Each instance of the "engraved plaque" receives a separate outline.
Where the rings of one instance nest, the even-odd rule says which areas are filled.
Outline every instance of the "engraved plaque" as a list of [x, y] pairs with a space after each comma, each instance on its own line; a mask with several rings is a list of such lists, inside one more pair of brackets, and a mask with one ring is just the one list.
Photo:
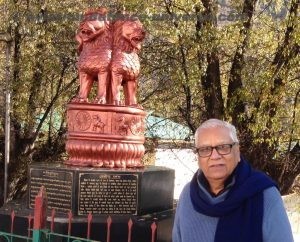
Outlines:
[[128, 174], [104, 173], [100, 174], [92, 173], [80, 173], [79, 176], [79, 185], [78, 208], [78, 215], [84, 215], [90, 212], [93, 214], [137, 214], [137, 208], [138, 204], [137, 200], [138, 188], [138, 174]]
[[71, 172], [50, 170], [44, 169], [30, 168], [29, 199], [29, 207], [34, 209], [34, 200], [41, 186], [44, 186], [46, 189], [48, 201], [48, 209], [55, 209], [58, 211], [67, 212], [72, 209], [72, 197], [73, 173]]

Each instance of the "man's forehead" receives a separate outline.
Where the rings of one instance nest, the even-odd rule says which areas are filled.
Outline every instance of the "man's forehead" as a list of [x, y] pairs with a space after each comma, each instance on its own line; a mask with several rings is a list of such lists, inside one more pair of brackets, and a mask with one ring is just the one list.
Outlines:
[[229, 137], [228, 139], [220, 140], [213, 140], [215, 141], [207, 140], [202, 140], [202, 141], [200, 140], [197, 145], [199, 147], [204, 146], [202, 147], [207, 146], [215, 146], [227, 144], [231, 144], [232, 142], [232, 141]]

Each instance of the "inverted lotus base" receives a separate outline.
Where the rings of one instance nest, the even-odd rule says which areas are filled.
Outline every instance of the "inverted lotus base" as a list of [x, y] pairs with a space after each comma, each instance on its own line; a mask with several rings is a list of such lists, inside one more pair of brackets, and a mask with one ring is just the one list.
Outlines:
[[141, 159], [144, 154], [144, 121], [146, 114], [142, 109], [133, 107], [96, 104], [88, 103], [69, 103], [67, 106], [68, 128], [68, 132], [66, 144], [66, 148], [69, 158], [65, 163], [69, 165], [101, 167], [107, 167], [111, 168], [116, 167], [120, 168], [131, 167], [142, 167]]

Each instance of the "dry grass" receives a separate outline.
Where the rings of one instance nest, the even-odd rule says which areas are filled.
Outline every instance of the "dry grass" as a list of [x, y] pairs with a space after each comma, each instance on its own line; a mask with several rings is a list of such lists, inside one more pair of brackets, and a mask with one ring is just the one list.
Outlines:
[[[300, 237], [300, 194], [298, 193], [295, 193], [284, 196], [283, 195], [283, 199], [286, 209], [290, 222], [292, 226], [292, 231], [293, 229], [294, 236]], [[295, 237], [295, 242], [299, 242], [298, 241]]]

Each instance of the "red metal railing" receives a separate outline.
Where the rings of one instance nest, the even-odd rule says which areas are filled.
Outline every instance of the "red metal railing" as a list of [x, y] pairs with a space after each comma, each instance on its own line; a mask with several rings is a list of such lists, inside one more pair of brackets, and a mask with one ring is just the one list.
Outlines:
[[[55, 233], [54, 229], [55, 227], [55, 223], [56, 213], [54, 209], [51, 211], [50, 226], [50, 230], [46, 228], [47, 213], [47, 198], [45, 188], [41, 187], [39, 194], [36, 196], [35, 200], [34, 217], [30, 213], [27, 218], [28, 222], [28, 232], [27, 237], [18, 235], [14, 233], [15, 217], [16, 217], [15, 210], [11, 211], [10, 219], [11, 221], [10, 229], [10, 233], [0, 231], [0, 237], [3, 236], [11, 239], [7, 241], [13, 241], [13, 238], [17, 238], [35, 242], [45, 241], [45, 237], [50, 242], [54, 240], [54, 236], [57, 237], [57, 236], [67, 238], [67, 241], [79, 240], [82, 241], [91, 241], [91, 231], [93, 220], [93, 216], [90, 212], [87, 216], [87, 227], [86, 238], [82, 238], [71, 236], [72, 223], [73, 219], [73, 215], [71, 211], [68, 212], [67, 217], [68, 224], [67, 225], [68, 230], [67, 235], [63, 234]], [[111, 242], [111, 225], [113, 224], [113, 220], [111, 216], [108, 216], [106, 220], [106, 242]], [[127, 241], [132, 242], [132, 236], [134, 224], [133, 220], [130, 218], [127, 223], [128, 235]], [[156, 238], [157, 226], [155, 221], [151, 223], [151, 240], [148, 242], [155, 242]]]

